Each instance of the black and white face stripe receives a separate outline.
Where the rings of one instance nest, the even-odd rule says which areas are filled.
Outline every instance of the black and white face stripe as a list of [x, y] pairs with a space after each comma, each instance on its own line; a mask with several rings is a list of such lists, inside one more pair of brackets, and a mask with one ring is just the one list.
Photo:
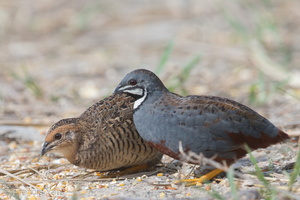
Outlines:
[[134, 104], [134, 108], [133, 106], [134, 110], [136, 109], [143, 103], [147, 96], [147, 91], [145, 88], [143, 91], [143, 96], [135, 101]]
[[125, 86], [123, 88], [122, 86], [122, 91], [124, 92], [138, 96], [143, 96], [144, 92], [142, 88], [139, 87]]
[[140, 87], [134, 87], [130, 85], [126, 85], [128, 86], [124, 86], [118, 89], [121, 90], [123, 92], [128, 93], [132, 95], [140, 97], [134, 102], [134, 107], [132, 108], [136, 109], [143, 103], [147, 96], [147, 90]]

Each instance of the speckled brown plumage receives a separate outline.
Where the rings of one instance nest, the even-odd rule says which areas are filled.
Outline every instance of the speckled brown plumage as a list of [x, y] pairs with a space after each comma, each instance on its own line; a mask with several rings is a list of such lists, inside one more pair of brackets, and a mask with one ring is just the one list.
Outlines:
[[98, 102], [89, 108], [81, 115], [77, 118], [70, 118], [61, 120], [54, 124], [49, 130], [46, 136], [42, 152], [42, 155], [50, 151], [61, 153], [72, 164], [82, 167], [102, 171], [106, 171], [123, 167], [127, 167], [146, 164], [153, 165], [160, 161], [162, 154], [144, 142], [137, 132], [132, 119], [132, 112], [134, 99], [126, 94], [115, 94]]

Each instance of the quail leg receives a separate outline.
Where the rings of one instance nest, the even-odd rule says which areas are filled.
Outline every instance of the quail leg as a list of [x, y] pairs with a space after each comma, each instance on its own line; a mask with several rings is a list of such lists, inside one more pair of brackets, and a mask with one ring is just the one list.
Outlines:
[[208, 181], [214, 177], [224, 171], [219, 169], [214, 169], [214, 170], [204, 175], [199, 178], [191, 179], [183, 179], [180, 181], [188, 184], [186, 185], [199, 185], [207, 181]]

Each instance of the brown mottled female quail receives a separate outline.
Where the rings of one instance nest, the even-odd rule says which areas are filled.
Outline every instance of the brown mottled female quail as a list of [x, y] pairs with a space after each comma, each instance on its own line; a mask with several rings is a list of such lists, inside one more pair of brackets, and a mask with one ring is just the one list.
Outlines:
[[149, 167], [158, 163], [162, 157], [161, 153], [148, 145], [143, 140], [139, 135], [133, 123], [132, 115], [133, 109], [134, 98], [126, 94], [115, 94], [98, 102], [89, 108], [81, 115], [77, 118], [73, 118], [63, 119], [52, 125], [46, 136], [41, 155], [43, 155], [50, 151], [60, 153], [71, 163], [78, 166], [90, 169], [94, 169], [100, 171], [107, 171], [120, 168], [142, 165]]

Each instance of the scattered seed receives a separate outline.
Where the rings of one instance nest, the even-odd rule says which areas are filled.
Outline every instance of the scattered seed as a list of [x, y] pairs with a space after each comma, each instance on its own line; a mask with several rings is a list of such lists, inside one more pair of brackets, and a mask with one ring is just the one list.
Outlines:
[[205, 188], [206, 192], [207, 191], [211, 190], [211, 185], [206, 185]]
[[44, 184], [37, 184], [36, 187], [41, 190], [44, 190], [45, 186]]
[[18, 147], [18, 143], [17, 145], [16, 141], [12, 141], [14, 142], [9, 143], [9, 145], [8, 145], [11, 151], [12, 150], [13, 150], [17, 148]]
[[28, 197], [28, 200], [37, 200], [37, 198], [35, 196], [31, 195]]
[[69, 185], [66, 187], [66, 191], [71, 192], [76, 190], [76, 188], [71, 185]]
[[117, 185], [119, 186], [125, 186], [125, 184], [124, 183], [120, 183], [120, 184]]
[[166, 197], [166, 194], [163, 192], [162, 191], [159, 195], [160, 198], [162, 198]]
[[196, 186], [202, 186], [203, 184], [204, 183], [198, 182], [196, 182]]
[[163, 188], [170, 190], [177, 190], [177, 188], [170, 186], [166, 186]]

